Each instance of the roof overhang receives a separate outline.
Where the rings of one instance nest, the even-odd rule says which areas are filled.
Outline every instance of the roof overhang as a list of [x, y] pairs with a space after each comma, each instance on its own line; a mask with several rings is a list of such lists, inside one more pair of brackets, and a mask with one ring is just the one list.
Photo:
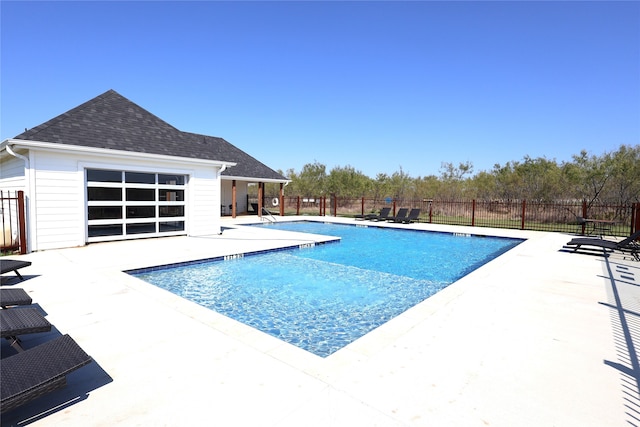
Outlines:
[[8, 139], [0, 143], [0, 151], [4, 151], [8, 145], [12, 150], [19, 149], [72, 153], [83, 154], [88, 154], [105, 157], [133, 159], [162, 161], [171, 162], [177, 162], [185, 164], [194, 164], [211, 166], [219, 168], [235, 166], [237, 163], [231, 162], [165, 155], [118, 150], [63, 144], [28, 140], [14, 139]]
[[231, 181], [229, 180], [246, 181], [250, 182], [277, 183], [290, 183], [292, 180], [285, 179], [263, 178], [251, 177], [235, 176], [225, 175], [221, 175], [220, 178], [222, 180]]

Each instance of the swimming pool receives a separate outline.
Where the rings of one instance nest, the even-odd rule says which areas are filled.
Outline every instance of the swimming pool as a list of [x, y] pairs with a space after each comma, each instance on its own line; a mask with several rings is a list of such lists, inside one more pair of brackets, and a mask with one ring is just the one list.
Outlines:
[[312, 247], [276, 251], [224, 261], [215, 261], [149, 270], [129, 272], [137, 277], [320, 356], [326, 357], [415, 305], [499, 255], [519, 244], [523, 240], [383, 228], [301, 221], [259, 226], [280, 230], [303, 232], [341, 237], [341, 241]]

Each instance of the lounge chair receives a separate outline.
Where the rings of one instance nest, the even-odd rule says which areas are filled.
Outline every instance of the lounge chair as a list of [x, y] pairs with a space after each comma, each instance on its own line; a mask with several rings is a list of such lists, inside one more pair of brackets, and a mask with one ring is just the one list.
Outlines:
[[15, 260], [11, 260], [0, 258], [0, 274], [2, 274], [13, 271], [17, 275], [20, 280], [24, 280], [23, 276], [18, 272], [18, 268], [19, 269], [30, 266], [32, 263], [29, 261]]
[[565, 246], [575, 246], [574, 251], [575, 252], [583, 246], [590, 246], [598, 248], [607, 249], [613, 251], [617, 250], [621, 252], [631, 254], [636, 260], [640, 261], [640, 244], [636, 240], [640, 239], [640, 229], [628, 237], [618, 242], [597, 238], [575, 238], [568, 242]]
[[396, 216], [389, 217], [388, 216], [387, 221], [394, 222], [402, 222], [402, 220], [406, 220], [409, 209], [407, 208], [400, 208], [397, 213]]
[[385, 217], [389, 215], [391, 208], [387, 207], [381, 209], [379, 214], [372, 213], [366, 214], [359, 214], [354, 216], [355, 221], [356, 220], [372, 220], [384, 214]]
[[5, 338], [11, 342], [11, 346], [15, 348], [18, 352], [24, 351], [18, 336], [32, 333], [47, 332], [51, 330], [51, 325], [43, 316], [37, 308], [15, 308], [8, 310], [0, 310], [0, 337]]
[[2, 288], [0, 291], [0, 306], [4, 309], [11, 306], [24, 305], [29, 305], [32, 303], [32, 299], [23, 289], [19, 288]]
[[75, 370], [90, 363], [92, 360], [68, 334], [57, 338], [22, 352], [3, 359], [0, 365], [1, 393], [0, 412], [5, 413], [36, 398], [60, 388], [66, 386], [66, 375]]
[[404, 223], [411, 223], [417, 221], [418, 221], [421, 210], [419, 209], [411, 209], [411, 210], [408, 215], [404, 218], [399, 219], [395, 220], [395, 222]]
[[391, 208], [390, 207], [386, 207], [381, 209], [380, 214], [376, 215], [373, 215], [367, 219], [371, 221], [383, 221], [389, 218], [389, 216], [391, 212]]
[[367, 220], [374, 216], [378, 215], [374, 213], [370, 213], [368, 214], [358, 214], [354, 216], [354, 219], [357, 220]]

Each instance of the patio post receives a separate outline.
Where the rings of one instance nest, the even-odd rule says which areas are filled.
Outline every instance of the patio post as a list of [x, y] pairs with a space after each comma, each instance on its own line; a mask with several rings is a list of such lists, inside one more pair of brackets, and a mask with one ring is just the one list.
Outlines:
[[263, 198], [263, 183], [259, 181], [258, 186], [258, 216], [262, 218]]
[[19, 238], [20, 254], [25, 255], [27, 252], [27, 247], [26, 224], [25, 210], [24, 195], [24, 191], [21, 190], [17, 192], [18, 210], [18, 216]]
[[237, 193], [235, 192], [237, 191], [236, 184], [236, 180], [232, 180], [232, 204], [231, 208], [232, 218], [236, 218], [236, 204], [237, 206], [236, 197]]
[[280, 216], [284, 216], [284, 184], [282, 183], [280, 183], [279, 198], [279, 204]]

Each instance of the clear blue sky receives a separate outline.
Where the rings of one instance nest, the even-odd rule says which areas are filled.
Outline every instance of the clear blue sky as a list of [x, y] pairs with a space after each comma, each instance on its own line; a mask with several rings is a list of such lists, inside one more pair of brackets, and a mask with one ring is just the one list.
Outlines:
[[640, 2], [57, 2], [1, 1], [1, 139], [11, 138], [100, 94], [111, 88], [181, 130], [222, 137], [275, 169], [300, 171], [305, 164], [316, 161], [328, 167], [351, 166], [371, 177], [401, 170], [414, 177], [439, 174], [442, 162], [471, 162], [476, 172], [528, 156], [567, 161], [582, 150], [598, 155], [640, 142]]

